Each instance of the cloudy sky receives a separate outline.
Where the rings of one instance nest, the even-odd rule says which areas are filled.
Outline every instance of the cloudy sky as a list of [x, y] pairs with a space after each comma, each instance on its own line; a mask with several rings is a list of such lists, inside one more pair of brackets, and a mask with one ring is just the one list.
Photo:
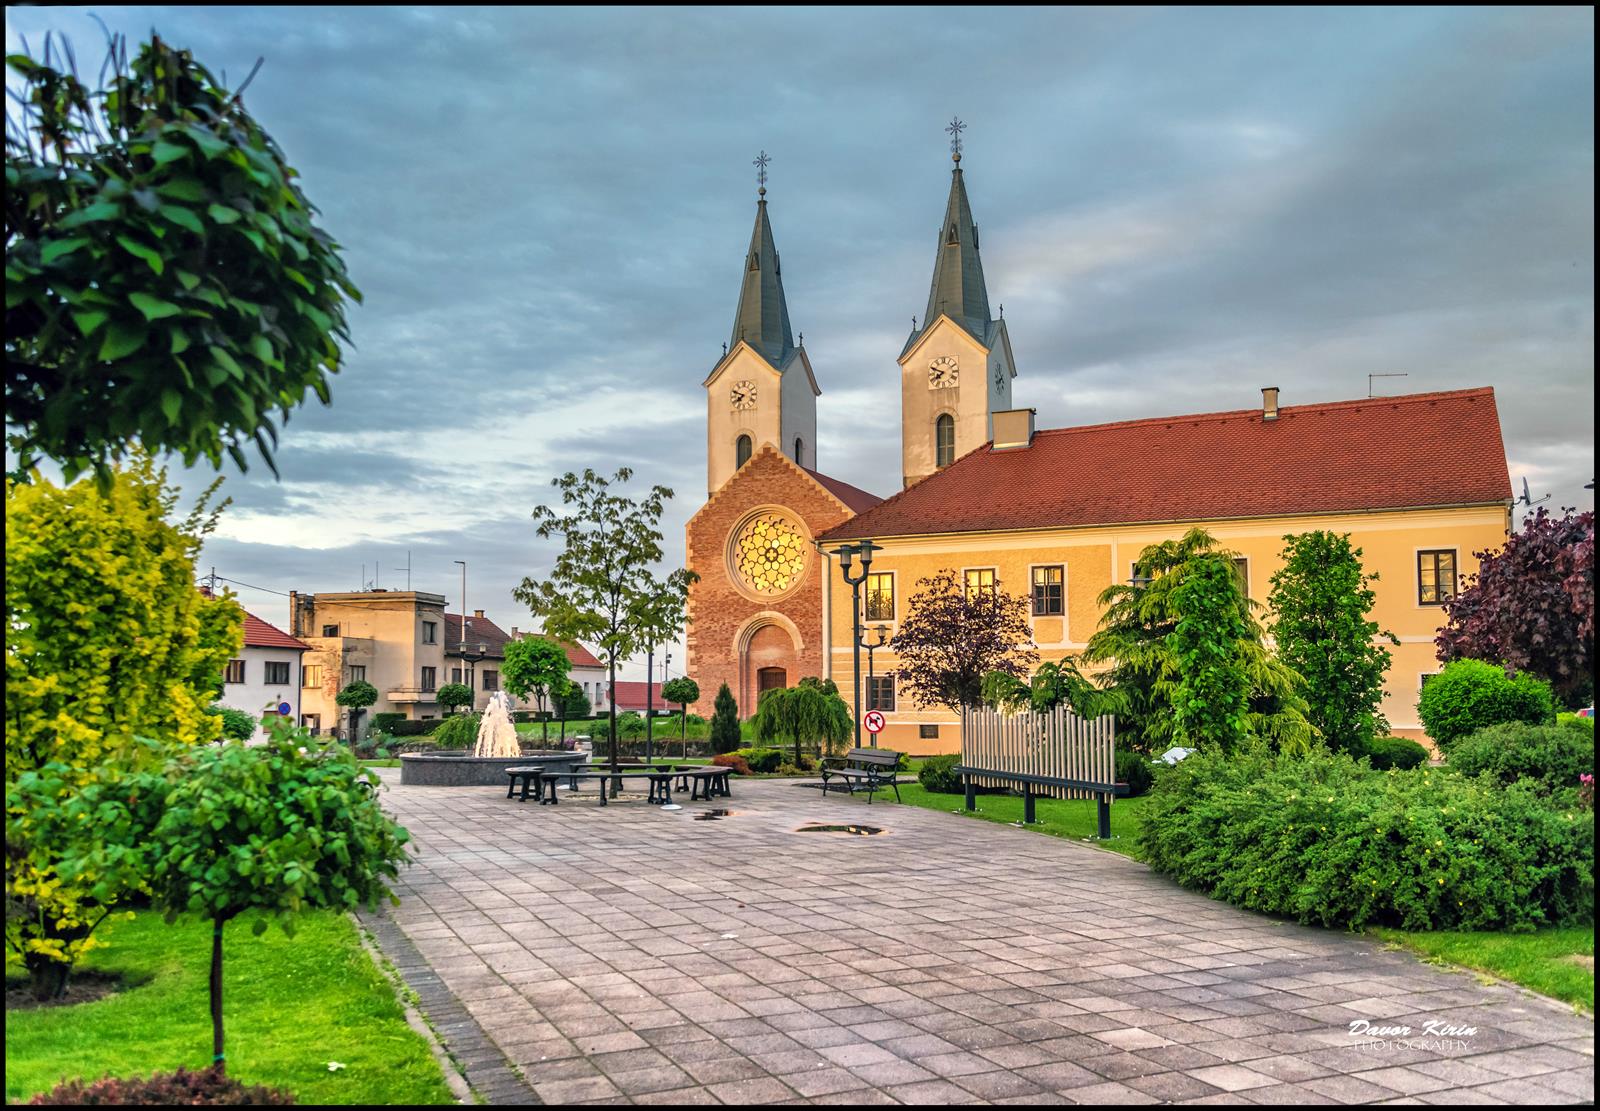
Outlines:
[[352, 590], [366, 580], [413, 587], [460, 597], [458, 558], [469, 561], [468, 602], [506, 626], [532, 624], [509, 590], [552, 560], [528, 518], [563, 470], [625, 466], [678, 492], [664, 528], [672, 566], [682, 561], [682, 524], [705, 496], [703, 380], [729, 336], [755, 202], [754, 155], [772, 155], [769, 203], [792, 316], [817, 370], [820, 469], [884, 496], [898, 486], [898, 354], [914, 314], [922, 312], [950, 174], [944, 125], [955, 113], [968, 123], [964, 169], [983, 240], [991, 303], [1004, 303], [1019, 371], [1014, 396], [1048, 427], [1258, 405], [1260, 385], [1281, 385], [1284, 405], [1365, 396], [1371, 373], [1378, 393], [1495, 386], [1513, 479], [1562, 504], [1592, 508], [1594, 368], [1593, 14], [1591, 9], [1051, 10], [970, 7], [946, 9], [7, 8], [7, 51], [62, 30], [97, 70], [101, 33], [88, 12], [135, 38], [153, 29], [237, 82], [265, 55], [246, 102], [286, 151], [367, 300], [351, 314], [355, 346], [327, 409], [312, 401], [286, 430], [279, 483], [262, 466], [226, 482], [234, 503], [204, 556], [261, 617], [284, 622], [287, 590]]

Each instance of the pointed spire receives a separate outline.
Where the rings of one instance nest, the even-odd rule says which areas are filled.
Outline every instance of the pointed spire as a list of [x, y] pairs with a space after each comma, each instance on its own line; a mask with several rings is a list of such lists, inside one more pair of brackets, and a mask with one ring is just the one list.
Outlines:
[[946, 130], [952, 135], [951, 150], [954, 165], [946, 213], [941, 229], [930, 296], [924, 320], [929, 325], [943, 312], [980, 340], [984, 340], [991, 318], [979, 251], [978, 230], [973, 220], [960, 164], [962, 145], [960, 132], [967, 126], [955, 118]]
[[745, 262], [745, 270], [731, 342], [746, 341], [776, 367], [781, 367], [795, 347], [781, 279], [781, 266], [768, 219], [765, 199], [767, 174], [766, 168], [771, 160], [763, 150], [753, 163], [758, 169], [758, 199], [755, 223]]

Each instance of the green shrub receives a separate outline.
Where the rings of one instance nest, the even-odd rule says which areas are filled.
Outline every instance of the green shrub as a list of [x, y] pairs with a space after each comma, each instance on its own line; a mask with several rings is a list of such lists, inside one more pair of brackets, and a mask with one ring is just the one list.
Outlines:
[[932, 757], [925, 761], [918, 774], [918, 782], [926, 790], [937, 793], [964, 793], [961, 777], [955, 770], [960, 762], [960, 756], [956, 754], [947, 754]]
[[733, 752], [715, 755], [710, 762], [715, 766], [732, 768], [734, 774], [745, 775], [751, 775], [751, 769], [742, 757]]
[[162, 1105], [293, 1105], [293, 1095], [283, 1089], [248, 1085], [214, 1068], [192, 1072], [180, 1066], [174, 1073], [154, 1074], [148, 1077], [124, 1078], [109, 1077], [89, 1082], [77, 1079], [65, 1081], [27, 1101], [29, 1105], [71, 1105], [78, 1106], [107, 1104]]
[[784, 760], [784, 754], [782, 750], [770, 748], [737, 749], [733, 754], [743, 759], [754, 773], [765, 774], [772, 773]]
[[1489, 776], [1497, 783], [1507, 785], [1524, 778], [1538, 781], [1550, 792], [1576, 788], [1582, 773], [1593, 774], [1595, 766], [1593, 728], [1571, 723], [1543, 726], [1509, 723], [1482, 729], [1458, 741], [1450, 753], [1449, 766], [1468, 776]]
[[1380, 772], [1346, 754], [1277, 758], [1253, 753], [1232, 758], [1197, 752], [1160, 776], [1145, 808], [1139, 843], [1147, 863], [1185, 885], [1246, 908], [1325, 925], [1356, 927], [1370, 922], [1418, 930], [1520, 930], [1593, 921], [1593, 821], [1588, 813], [1551, 805], [1537, 786], [1526, 782], [1504, 787], [1491, 781], [1425, 768]]
[[475, 746], [481, 721], [481, 714], [453, 714], [441, 721], [427, 723], [437, 725], [431, 732], [430, 738], [434, 745], [440, 748], [459, 749], [469, 749]]
[[393, 722], [386, 728], [380, 731], [392, 737], [411, 737], [433, 734], [445, 719], [411, 720], [403, 718]]
[[372, 715], [371, 722], [371, 727], [374, 732], [392, 733], [392, 727], [397, 723], [408, 720], [407, 715], [402, 712], [380, 712]]
[[1554, 722], [1555, 704], [1550, 684], [1524, 671], [1509, 677], [1501, 666], [1478, 660], [1463, 659], [1450, 662], [1423, 687], [1418, 704], [1418, 712], [1430, 737], [1444, 752], [1460, 738], [1488, 726], [1511, 722], [1539, 725]]
[[644, 737], [644, 715], [634, 710], [625, 710], [617, 716], [617, 737]]
[[259, 717], [247, 712], [227, 707], [217, 706], [213, 710], [219, 713], [222, 719], [222, 732], [225, 739], [248, 741], [254, 737], [259, 723]]
[[1401, 737], [1372, 738], [1365, 754], [1374, 770], [1387, 770], [1393, 768], [1403, 770], [1414, 768], [1427, 762], [1429, 755], [1427, 748], [1417, 742]]
[[1119, 749], [1114, 753], [1116, 782], [1128, 784], [1130, 797], [1137, 797], [1148, 793], [1154, 780], [1154, 775], [1147, 757], [1129, 750]]

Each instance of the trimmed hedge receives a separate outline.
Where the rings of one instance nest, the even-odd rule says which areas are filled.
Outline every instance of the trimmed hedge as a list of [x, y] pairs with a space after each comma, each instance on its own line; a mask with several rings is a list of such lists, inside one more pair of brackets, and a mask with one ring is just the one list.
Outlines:
[[1319, 752], [1305, 757], [1195, 754], [1162, 774], [1145, 808], [1139, 842], [1145, 861], [1179, 882], [1240, 906], [1318, 924], [1351, 927], [1372, 923], [1417, 930], [1519, 930], [1593, 922], [1594, 824], [1569, 791], [1554, 806], [1534, 784], [1520, 782], [1504, 788], [1493, 781], [1425, 768], [1379, 772], [1347, 755]]
[[403, 722], [408, 720], [407, 714], [400, 712], [380, 712], [372, 715], [371, 722], [371, 727], [374, 732], [390, 732], [393, 725], [398, 722]]
[[958, 794], [963, 792], [961, 778], [955, 771], [960, 759], [958, 754], [946, 754], [932, 757], [925, 761], [918, 773], [918, 783], [929, 792]]
[[1553, 723], [1555, 719], [1555, 703], [1550, 684], [1524, 671], [1509, 677], [1501, 666], [1478, 660], [1463, 659], [1450, 662], [1424, 686], [1418, 701], [1418, 712], [1429, 736], [1444, 752], [1459, 739], [1488, 726], [1511, 722], [1539, 725]]
[[1429, 756], [1427, 748], [1419, 743], [1403, 737], [1372, 738], [1365, 754], [1373, 768], [1379, 771], [1393, 769], [1407, 770], [1427, 763]]
[[1550, 793], [1577, 788], [1582, 773], [1593, 774], [1595, 767], [1593, 725], [1574, 722], [1543, 726], [1509, 723], [1482, 729], [1460, 740], [1449, 754], [1449, 766], [1468, 776], [1489, 776], [1496, 784], [1509, 785], [1520, 779], [1536, 780]]
[[751, 772], [762, 774], [772, 773], [784, 762], [785, 756], [782, 750], [771, 748], [741, 748], [730, 754], [742, 758], [748, 766]]
[[446, 719], [416, 720], [402, 719], [392, 723], [382, 731], [393, 737], [401, 737], [431, 735]]
[[1128, 784], [1130, 797], [1137, 797], [1148, 793], [1154, 780], [1154, 775], [1147, 756], [1123, 749], [1119, 749], [1114, 752], [1116, 782]]

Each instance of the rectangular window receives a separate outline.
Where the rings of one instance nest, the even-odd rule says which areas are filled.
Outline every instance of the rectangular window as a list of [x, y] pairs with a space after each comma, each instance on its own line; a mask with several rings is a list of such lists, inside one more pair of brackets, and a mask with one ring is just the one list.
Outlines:
[[1232, 561], [1241, 586], [1241, 590], [1248, 599], [1249, 593], [1249, 562], [1247, 557], [1237, 557]]
[[283, 661], [267, 661], [265, 665], [265, 682], [269, 685], [288, 685], [291, 681], [291, 666], [289, 662]]
[[437, 643], [437, 623], [425, 620], [422, 624], [422, 643], [427, 644], [432, 644]]
[[1437, 672], [1419, 673], [1419, 691], [1426, 687], [1427, 683], [1439, 673]]
[[367, 669], [365, 665], [350, 665], [350, 682], [365, 681]]
[[485, 669], [482, 673], [483, 685], [483, 691], [494, 691], [498, 690], [498, 671]]
[[1032, 570], [1032, 611], [1034, 616], [1061, 616], [1064, 612], [1064, 566], [1036, 566]]
[[1425, 550], [1418, 553], [1418, 593], [1419, 605], [1441, 604], [1454, 598], [1457, 584], [1456, 550]]
[[339, 637], [339, 626], [336, 624], [326, 624], [322, 626], [322, 636], [326, 638]]
[[979, 592], [986, 592], [993, 594], [996, 588], [996, 573], [994, 568], [975, 568], [964, 571], [964, 586], [967, 597], [973, 597]]
[[895, 711], [895, 683], [893, 673], [887, 675], [877, 676], [869, 676], [866, 691], [866, 709], [890, 712]]
[[318, 688], [322, 686], [323, 680], [323, 665], [304, 665], [302, 669], [302, 688]]
[[425, 666], [421, 668], [421, 689], [426, 692], [430, 692], [436, 690], [437, 680], [437, 668], [432, 666]]
[[888, 572], [868, 573], [865, 585], [865, 611], [864, 620], [869, 621], [894, 621], [894, 575]]
[[229, 661], [226, 667], [225, 683], [240, 684], [245, 683], [245, 660], [235, 659]]
[[936, 724], [924, 724], [919, 726], [919, 737], [923, 739], [937, 739], [939, 736], [939, 726]]
[[456, 667], [451, 669], [451, 683], [461, 684], [463, 677], [463, 672], [461, 668]]

